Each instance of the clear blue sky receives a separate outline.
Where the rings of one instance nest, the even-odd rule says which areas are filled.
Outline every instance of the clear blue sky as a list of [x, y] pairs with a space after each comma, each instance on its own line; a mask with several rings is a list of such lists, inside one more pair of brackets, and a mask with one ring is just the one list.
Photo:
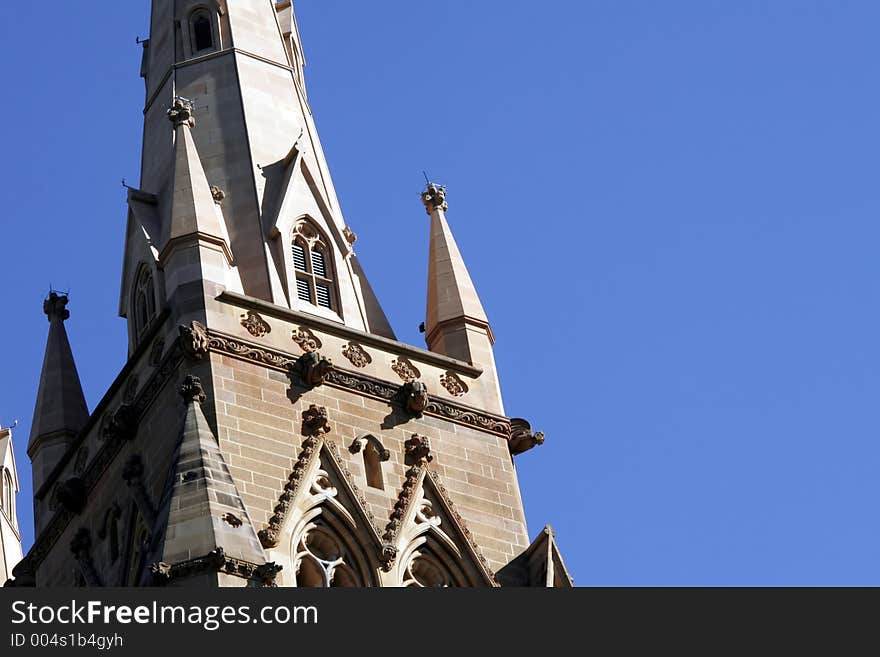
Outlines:
[[[877, 37], [880, 3], [841, 0], [493, 1], [298, 0], [310, 96], [346, 216], [359, 235], [359, 253], [400, 338], [422, 345], [417, 328], [424, 315], [428, 224], [418, 197], [423, 169], [449, 186], [449, 217], [497, 335], [496, 351], [508, 413], [529, 418], [548, 435], [547, 444], [517, 459], [532, 536], [550, 522], [579, 585], [880, 585], [880, 444], [878, 440], [880, 236], [880, 76]], [[0, 241], [2, 245], [0, 421], [22, 420], [15, 441], [24, 490], [19, 502], [27, 546], [32, 542], [26, 445], [47, 327], [40, 303], [50, 285], [71, 292], [69, 331], [88, 400], [92, 409], [125, 360], [125, 326], [116, 316], [125, 208], [121, 178], [138, 181], [143, 92], [135, 37], [148, 35], [148, 0], [62, 4], [7, 2], [0, 4], [0, 65], [5, 93], [0, 110]]]

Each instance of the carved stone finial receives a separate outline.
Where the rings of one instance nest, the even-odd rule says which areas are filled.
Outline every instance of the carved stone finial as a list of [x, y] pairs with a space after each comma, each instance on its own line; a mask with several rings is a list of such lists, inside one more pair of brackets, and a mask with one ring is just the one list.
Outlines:
[[435, 210], [439, 209], [444, 211], [448, 210], [448, 204], [446, 198], [446, 187], [437, 185], [433, 183], [429, 183], [426, 190], [421, 195], [422, 200], [426, 208], [427, 214], [430, 216]]
[[407, 457], [417, 464], [425, 464], [433, 461], [433, 456], [431, 452], [430, 440], [426, 437], [415, 434], [404, 445]]
[[179, 127], [183, 125], [187, 125], [191, 128], [195, 126], [195, 120], [193, 116], [194, 109], [194, 105], [192, 101], [182, 97], [175, 97], [171, 108], [167, 111], [167, 115], [170, 121], [174, 124], [175, 128]]
[[422, 381], [407, 381], [401, 388], [400, 394], [407, 412], [414, 417], [421, 418], [429, 402], [427, 386]]
[[303, 431], [306, 436], [319, 436], [330, 432], [331, 431], [327, 409], [313, 404], [306, 410], [302, 413], [303, 423]]
[[211, 186], [210, 189], [214, 202], [218, 205], [222, 205], [222, 203], [225, 199], [226, 195], [225, 191], [218, 186]]
[[186, 403], [194, 402], [203, 403], [206, 399], [206, 397], [200, 378], [188, 375], [181, 386], [180, 393]]
[[62, 322], [69, 318], [70, 314], [66, 307], [70, 299], [65, 295], [60, 295], [55, 292], [50, 292], [49, 296], [44, 302], [43, 308], [44, 312], [47, 316], [49, 321], [57, 320]]
[[530, 423], [524, 419], [514, 418], [510, 422], [510, 435], [508, 443], [511, 454], [518, 455], [526, 452], [539, 445], [543, 445], [545, 441], [545, 437], [543, 432], [533, 432]]

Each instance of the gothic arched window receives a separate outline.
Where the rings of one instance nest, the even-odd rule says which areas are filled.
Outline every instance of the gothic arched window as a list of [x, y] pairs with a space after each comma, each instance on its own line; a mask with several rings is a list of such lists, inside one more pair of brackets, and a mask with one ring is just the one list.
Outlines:
[[2, 497], [0, 497], [0, 506], [5, 512], [7, 516], [10, 520], [14, 520], [14, 506], [13, 502], [14, 496], [14, 486], [10, 472], [6, 469], [2, 469]]
[[336, 290], [333, 273], [332, 252], [328, 243], [310, 222], [302, 221], [295, 227], [291, 245], [296, 288], [296, 298], [300, 301], [319, 307], [334, 311], [338, 310]]
[[198, 9], [191, 15], [189, 25], [190, 31], [192, 51], [195, 54], [205, 51], [214, 49], [215, 45], [214, 40], [214, 27], [210, 12], [206, 9]]
[[134, 293], [134, 321], [136, 338], [140, 339], [146, 331], [156, 314], [156, 307], [155, 293], [152, 274], [149, 268], [144, 265], [138, 275]]

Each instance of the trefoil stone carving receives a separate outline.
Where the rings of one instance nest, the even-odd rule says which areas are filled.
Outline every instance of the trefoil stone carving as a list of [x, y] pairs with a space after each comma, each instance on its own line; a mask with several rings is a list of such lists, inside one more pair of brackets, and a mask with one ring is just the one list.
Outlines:
[[244, 315], [242, 315], [241, 324], [251, 335], [258, 338], [263, 337], [271, 333], [271, 326], [257, 313], [253, 311], [249, 311]]
[[421, 377], [421, 372], [407, 359], [403, 357], [400, 357], [392, 362], [392, 369], [403, 381], [407, 382], [416, 380]]
[[360, 345], [354, 342], [350, 342], [342, 351], [343, 355], [357, 368], [363, 368], [372, 363], [372, 358], [368, 352]]
[[310, 329], [300, 327], [292, 332], [292, 339], [305, 353], [315, 352], [321, 349], [323, 345], [319, 338], [318, 339]]
[[457, 374], [449, 370], [446, 374], [441, 377], [441, 383], [446, 390], [454, 397], [459, 397], [464, 395], [469, 391], [468, 387]]

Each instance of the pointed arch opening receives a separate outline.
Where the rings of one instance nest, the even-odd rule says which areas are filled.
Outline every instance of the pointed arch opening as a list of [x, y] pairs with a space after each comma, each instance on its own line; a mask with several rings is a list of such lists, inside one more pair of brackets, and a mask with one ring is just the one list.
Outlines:
[[190, 43], [193, 55], [205, 53], [216, 49], [215, 36], [215, 28], [212, 13], [206, 8], [199, 8], [190, 13], [189, 23]]
[[292, 295], [300, 302], [321, 309], [328, 310], [340, 315], [339, 298], [332, 247], [330, 242], [311, 220], [304, 218], [297, 222], [291, 235], [290, 244], [295, 289]]
[[381, 455], [374, 442], [370, 441], [363, 450], [363, 456], [367, 483], [369, 487], [380, 490], [384, 490], [384, 479], [382, 469], [382, 462]]
[[138, 271], [133, 292], [132, 304], [134, 331], [136, 341], [140, 341], [148, 330], [157, 313], [157, 305], [155, 293], [155, 288], [152, 270], [146, 265], [141, 265]]
[[2, 495], [0, 495], [0, 508], [6, 515], [10, 522], [15, 523], [14, 512], [15, 508], [14, 503], [14, 483], [10, 471], [5, 468], [0, 468], [0, 484], [2, 484]]

